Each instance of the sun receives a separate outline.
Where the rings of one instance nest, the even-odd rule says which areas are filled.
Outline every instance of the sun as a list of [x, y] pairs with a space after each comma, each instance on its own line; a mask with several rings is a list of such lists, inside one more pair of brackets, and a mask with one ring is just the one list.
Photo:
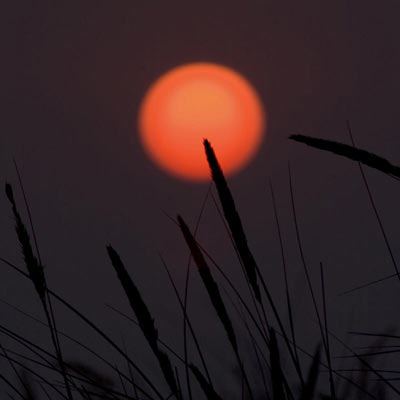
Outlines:
[[219, 162], [225, 174], [229, 175], [243, 168], [254, 156], [261, 143], [266, 127], [266, 118], [263, 106], [256, 91], [246, 79], [237, 72], [219, 64], [200, 62], [181, 65], [167, 72], [152, 84], [145, 95], [140, 107], [138, 117], [138, 125], [141, 141], [147, 153], [154, 162], [165, 171], [174, 176], [191, 181], [205, 181], [210, 179], [210, 173], [203, 146], [203, 139], [208, 139], [216, 152]]

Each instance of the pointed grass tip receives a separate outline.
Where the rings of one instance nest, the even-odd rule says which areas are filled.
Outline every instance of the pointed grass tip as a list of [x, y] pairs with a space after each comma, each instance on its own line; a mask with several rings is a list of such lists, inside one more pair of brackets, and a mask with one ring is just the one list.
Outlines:
[[5, 185], [5, 190], [7, 197], [8, 198], [10, 202], [14, 204], [15, 201], [14, 200], [13, 192], [11, 184], [10, 185], [7, 181]]

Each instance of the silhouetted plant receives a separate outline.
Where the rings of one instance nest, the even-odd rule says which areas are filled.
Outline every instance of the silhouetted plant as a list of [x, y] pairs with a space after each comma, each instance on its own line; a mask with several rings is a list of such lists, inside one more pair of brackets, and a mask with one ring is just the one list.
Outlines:
[[[290, 340], [282, 322], [282, 316], [275, 304], [264, 278], [251, 252], [245, 232], [231, 192], [215, 154], [208, 140], [204, 140], [205, 152], [218, 193], [228, 231], [242, 263], [254, 305], [249, 305], [229, 278], [196, 239], [180, 215], [175, 222], [180, 229], [193, 258], [203, 284], [236, 358], [242, 390], [238, 397], [242, 399], [295, 400], [331, 400], [368, 399], [385, 400], [386, 390], [400, 398], [400, 392], [382, 371], [377, 370], [366, 359], [371, 353], [358, 354], [343, 342], [328, 329], [325, 289], [322, 264], [321, 269], [323, 319], [319, 316], [318, 305], [309, 279], [309, 291], [313, 298], [324, 350], [321, 357], [321, 345], [317, 345], [312, 354], [302, 348], [295, 336], [291, 308], [292, 296], [289, 296], [285, 264], [286, 295], [291, 333]], [[6, 184], [6, 195], [11, 204], [18, 238], [28, 273], [1, 257], [2, 262], [32, 281], [45, 312], [47, 323], [39, 322], [49, 327], [56, 352], [55, 356], [43, 348], [8, 328], [0, 324], [0, 333], [31, 351], [30, 357], [17, 353], [2, 346], [2, 357], [6, 359], [19, 382], [20, 388], [0, 371], [0, 379], [12, 393], [8, 393], [10, 399], [17, 397], [27, 400], [37, 400], [45, 396], [49, 399], [61, 398], [69, 400], [80, 398], [85, 399], [169, 399], [172, 395], [178, 400], [184, 400], [186, 392], [191, 400], [193, 396], [188, 378], [184, 388], [179, 377], [179, 367], [185, 368], [195, 379], [204, 396], [209, 400], [221, 400], [225, 397], [220, 395], [213, 386], [209, 372], [184, 303], [166, 265], [167, 272], [200, 356], [204, 373], [197, 367], [187, 354], [183, 357], [165, 341], [160, 339], [154, 319], [119, 255], [112, 246], [107, 246], [108, 255], [137, 320], [127, 317], [139, 326], [157, 361], [169, 389], [169, 396], [162, 393], [155, 381], [148, 377], [134, 361], [107, 335], [69, 302], [48, 287], [39, 253], [36, 257], [30, 242], [30, 238], [17, 207], [11, 185]], [[70, 310], [89, 326], [126, 360], [129, 373], [124, 373], [116, 365], [96, 354], [94, 350], [56, 329], [51, 309], [50, 298], [55, 299]], [[357, 148], [339, 143], [300, 135], [292, 135], [290, 139], [343, 156], [377, 169], [394, 177], [400, 177], [400, 169], [381, 157]], [[84, 360], [64, 362], [57, 335], [63, 335], [94, 355], [117, 375], [121, 389], [110, 376], [88, 365]], [[261, 391], [254, 387], [253, 378], [242, 357], [242, 343], [239, 339], [236, 320], [232, 319], [231, 309], [226, 306], [225, 297], [228, 297], [246, 331], [257, 361], [258, 372], [263, 379], [265, 390]], [[350, 354], [360, 365], [354, 372], [360, 372], [357, 379], [334, 367], [328, 338], [332, 338], [349, 350]], [[41, 376], [39, 372], [21, 363], [21, 357], [38, 368], [46, 368], [63, 377], [62, 383]], [[224, 297], [219, 283], [215, 276], [217, 270], [233, 292], [233, 298], [227, 291]], [[329, 390], [324, 390], [325, 380], [320, 379], [322, 373], [329, 373]], [[360, 332], [356, 334], [385, 338], [387, 334]], [[347, 383], [339, 390], [335, 385], [333, 376]], [[271, 184], [271, 191], [279, 236], [281, 235]], [[269, 318], [264, 307], [264, 302], [270, 306], [274, 318]], [[145, 386], [137, 383], [131, 367], [136, 371]], [[311, 362], [300, 362], [300, 353]], [[292, 202], [295, 221], [296, 217], [291, 185]], [[173, 364], [170, 357], [175, 357], [178, 367]], [[370, 375], [377, 379], [373, 384], [369, 378]], [[299, 247], [302, 252], [296, 220]], [[293, 366], [296, 374], [291, 373]]]

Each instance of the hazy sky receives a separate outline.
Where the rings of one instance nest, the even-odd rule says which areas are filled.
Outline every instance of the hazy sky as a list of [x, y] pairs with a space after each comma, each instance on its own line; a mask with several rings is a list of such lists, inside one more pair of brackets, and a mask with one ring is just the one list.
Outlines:
[[[356, 164], [287, 140], [292, 132], [347, 142], [346, 119], [350, 120], [357, 145], [399, 163], [400, 146], [398, 101], [400, 89], [399, 1], [266, 1], [129, 1], [7, 1], [0, 6], [1, 82], [0, 103], [0, 181], [13, 183], [19, 207], [23, 208], [12, 157], [18, 162], [28, 196], [49, 285], [94, 319], [118, 341], [122, 334], [133, 352], [150, 371], [154, 363], [147, 350], [135, 350], [142, 340], [139, 332], [103, 306], [107, 302], [127, 312], [131, 311], [108, 259], [104, 245], [110, 243], [118, 250], [156, 317], [162, 335], [181, 351], [181, 315], [157, 253], [162, 252], [182, 290], [188, 252], [178, 228], [162, 213], [181, 214], [193, 229], [209, 184], [191, 184], [166, 175], [149, 160], [140, 144], [136, 127], [138, 106], [147, 88], [160, 75], [174, 66], [193, 61], [219, 62], [240, 72], [255, 86], [268, 113], [268, 130], [257, 156], [245, 170], [228, 179], [252, 249], [272, 288], [278, 303], [284, 304], [282, 269], [268, 180], [273, 181], [282, 227], [292, 293], [297, 297], [295, 315], [300, 337], [315, 327], [308, 320], [310, 306], [296, 242], [290, 204], [287, 163], [291, 163], [299, 222], [305, 253], [315, 284], [319, 285], [319, 261], [325, 264], [330, 303], [331, 327], [343, 338], [347, 328], [383, 329], [396, 320], [389, 316], [400, 298], [396, 282], [389, 282], [344, 298], [335, 295], [347, 289], [394, 272]], [[207, 344], [216, 369], [226, 369], [229, 349], [221, 348], [220, 339], [224, 334], [214, 316], [194, 268], [190, 307], [202, 341]], [[242, 278], [226, 234], [212, 201], [208, 200], [199, 231], [199, 240], [239, 285]], [[377, 172], [365, 170], [396, 258], [400, 259], [398, 209], [400, 194], [397, 182]], [[3, 267], [0, 297], [43, 319], [32, 286]], [[0, 191], [0, 256], [22, 265], [9, 204]], [[1, 305], [4, 324], [44, 344], [47, 340], [46, 331]], [[72, 317], [60, 309], [59, 326], [85, 342], [94, 344], [111, 359], [115, 355]], [[68, 347], [72, 358], [86, 358], [74, 347]], [[304, 338], [305, 346], [312, 351], [313, 345]]]

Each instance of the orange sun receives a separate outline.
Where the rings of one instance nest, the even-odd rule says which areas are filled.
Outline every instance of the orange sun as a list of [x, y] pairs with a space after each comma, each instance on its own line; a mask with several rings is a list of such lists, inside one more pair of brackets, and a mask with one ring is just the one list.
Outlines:
[[199, 181], [209, 180], [210, 173], [203, 145], [203, 139], [207, 138], [214, 149], [224, 173], [228, 175], [240, 169], [252, 158], [259, 146], [266, 126], [266, 120], [262, 104], [257, 94], [248, 81], [232, 69], [212, 63], [192, 63], [177, 67], [164, 74], [149, 88], [140, 107], [138, 120], [141, 140], [150, 157], [164, 170], [183, 179]]

